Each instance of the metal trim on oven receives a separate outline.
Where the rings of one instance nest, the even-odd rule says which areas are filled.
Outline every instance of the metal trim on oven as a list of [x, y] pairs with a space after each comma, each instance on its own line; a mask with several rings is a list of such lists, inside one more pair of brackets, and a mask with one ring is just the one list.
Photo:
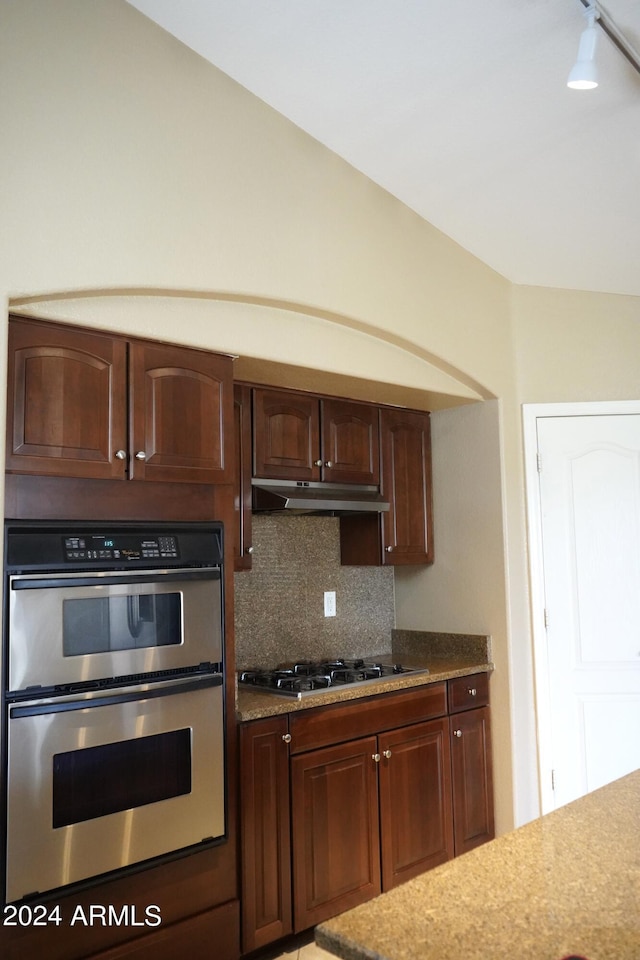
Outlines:
[[220, 580], [220, 568], [198, 568], [200, 569], [172, 570], [129, 571], [116, 575], [102, 571], [91, 572], [81, 576], [74, 574], [25, 575], [9, 577], [11, 590], [42, 589], [61, 587], [78, 587], [100, 585], [121, 585], [131, 583], [154, 583], [170, 581]]
[[221, 673], [195, 679], [172, 681], [168, 684], [151, 687], [137, 686], [122, 692], [96, 695], [91, 693], [71, 699], [60, 697], [40, 701], [34, 700], [23, 706], [11, 706], [9, 713], [11, 719], [96, 708], [175, 695], [207, 688], [222, 686], [223, 680]]

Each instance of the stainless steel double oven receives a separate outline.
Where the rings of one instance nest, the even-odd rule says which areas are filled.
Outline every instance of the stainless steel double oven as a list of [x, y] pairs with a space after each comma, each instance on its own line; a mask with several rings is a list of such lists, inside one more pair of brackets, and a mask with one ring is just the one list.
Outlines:
[[8, 521], [5, 526], [5, 578], [3, 676], [4, 804], [6, 818], [5, 901], [12, 902], [225, 838], [223, 547], [221, 524], [112, 524]]

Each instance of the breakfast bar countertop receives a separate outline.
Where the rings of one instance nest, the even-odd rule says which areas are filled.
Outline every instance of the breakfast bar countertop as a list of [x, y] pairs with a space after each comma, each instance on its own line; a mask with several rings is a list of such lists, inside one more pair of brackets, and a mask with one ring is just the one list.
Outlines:
[[590, 960], [638, 960], [640, 956], [640, 769], [518, 829], [426, 873], [358, 907], [317, 926], [315, 935], [318, 945], [345, 960], [513, 960], [562, 960], [573, 956]]

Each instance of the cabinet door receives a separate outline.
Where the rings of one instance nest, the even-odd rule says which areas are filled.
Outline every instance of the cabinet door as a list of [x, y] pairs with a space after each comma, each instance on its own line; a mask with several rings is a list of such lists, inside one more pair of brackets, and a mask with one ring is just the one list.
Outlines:
[[292, 932], [291, 897], [289, 762], [287, 745], [283, 738], [288, 730], [287, 717], [274, 717], [241, 725], [240, 732], [242, 879], [243, 953], [247, 953]]
[[370, 737], [294, 757], [291, 762], [293, 863], [294, 929], [300, 931], [363, 902], [380, 893], [380, 855], [377, 774], [377, 764], [373, 758], [377, 751], [376, 737]]
[[136, 479], [201, 483], [232, 483], [234, 475], [233, 444], [233, 387], [231, 358], [170, 345], [133, 341], [130, 346], [131, 476]]
[[126, 341], [72, 328], [11, 318], [9, 323], [8, 392], [8, 419], [6, 469], [11, 472], [99, 479], [126, 478], [126, 459], [117, 459], [115, 451], [126, 451]]
[[387, 564], [433, 563], [431, 464], [430, 427], [429, 414], [391, 409], [381, 409], [382, 493], [390, 501], [391, 509], [382, 515], [382, 562]]
[[303, 394], [265, 389], [253, 389], [254, 468], [254, 476], [273, 479], [320, 480], [319, 402], [317, 398]]
[[252, 569], [252, 549], [251, 454], [251, 392], [249, 387], [235, 383], [234, 388], [234, 417], [235, 469], [234, 498], [235, 532], [234, 561], [234, 570], [239, 571]]
[[383, 890], [387, 890], [451, 858], [454, 852], [451, 789], [449, 731], [447, 717], [385, 733], [379, 737], [380, 763], [380, 792]]
[[491, 744], [489, 707], [483, 707], [451, 716], [451, 744], [455, 850], [456, 856], [466, 852], [495, 837]]
[[379, 485], [379, 411], [377, 407], [358, 403], [338, 400], [322, 399], [321, 405], [322, 455], [322, 479], [326, 481]]

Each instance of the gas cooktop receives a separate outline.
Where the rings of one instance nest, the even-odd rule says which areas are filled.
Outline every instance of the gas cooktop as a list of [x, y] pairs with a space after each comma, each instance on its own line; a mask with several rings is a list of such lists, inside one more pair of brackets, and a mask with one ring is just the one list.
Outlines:
[[340, 659], [310, 661], [304, 660], [294, 664], [279, 666], [273, 669], [251, 669], [240, 671], [238, 675], [238, 684], [247, 687], [252, 687], [257, 691], [270, 693], [299, 699], [306, 695], [325, 692], [349, 685], [362, 686], [396, 678], [400, 675], [428, 673], [428, 669], [407, 667], [399, 663], [389, 664], [374, 660]]

